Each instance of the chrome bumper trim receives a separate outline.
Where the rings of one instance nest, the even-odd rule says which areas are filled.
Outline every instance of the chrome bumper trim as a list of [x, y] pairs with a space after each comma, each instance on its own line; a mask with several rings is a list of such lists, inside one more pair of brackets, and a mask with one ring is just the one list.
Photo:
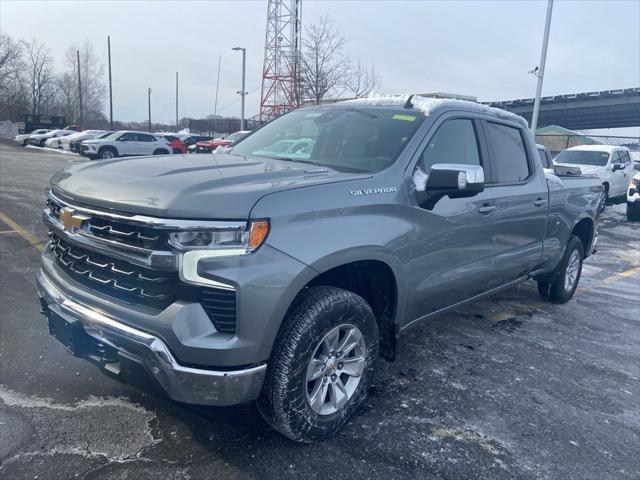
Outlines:
[[239, 404], [256, 399], [260, 392], [266, 371], [266, 364], [251, 368], [232, 371], [219, 371], [187, 367], [179, 364], [163, 340], [153, 335], [130, 326], [97, 310], [69, 299], [49, 279], [41, 269], [37, 275], [38, 294], [47, 306], [61, 316], [79, 321], [86, 334], [120, 352], [139, 359], [141, 363], [173, 400], [186, 403], [219, 406]]

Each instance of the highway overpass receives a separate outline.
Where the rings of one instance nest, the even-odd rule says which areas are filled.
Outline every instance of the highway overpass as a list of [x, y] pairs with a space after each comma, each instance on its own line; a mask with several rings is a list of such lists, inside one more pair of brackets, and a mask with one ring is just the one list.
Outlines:
[[[538, 122], [538, 127], [543, 127], [549, 125], [559, 125], [568, 129], [577, 130], [629, 127], [640, 126], [640, 87], [622, 89], [598, 91], [542, 97]], [[534, 102], [534, 98], [503, 101], [487, 102], [491, 106], [501, 108], [522, 115], [530, 124]]]

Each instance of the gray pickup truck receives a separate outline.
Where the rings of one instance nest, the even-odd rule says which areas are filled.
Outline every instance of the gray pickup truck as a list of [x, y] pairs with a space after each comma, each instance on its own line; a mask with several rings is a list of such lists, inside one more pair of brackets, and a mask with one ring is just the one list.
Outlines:
[[308, 442], [335, 434], [366, 397], [378, 355], [393, 360], [398, 336], [415, 324], [532, 278], [537, 281], [542, 297], [556, 303], [569, 301], [578, 284], [583, 260], [594, 251], [601, 186], [597, 180], [582, 176], [562, 177], [543, 170], [532, 138], [522, 117], [474, 103], [411, 97], [353, 101], [292, 111], [257, 130], [224, 153], [109, 160], [73, 166], [53, 176], [43, 217], [51, 232], [37, 277], [39, 294], [50, 333], [76, 355], [97, 363], [104, 371], [127, 380], [142, 371], [172, 399], [184, 403], [225, 406], [256, 400], [263, 417], [275, 428], [292, 439]]

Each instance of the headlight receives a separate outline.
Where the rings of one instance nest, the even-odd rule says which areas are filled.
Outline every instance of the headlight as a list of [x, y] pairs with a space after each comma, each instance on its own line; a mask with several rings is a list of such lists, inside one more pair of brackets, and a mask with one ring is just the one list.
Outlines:
[[251, 221], [248, 228], [209, 230], [188, 230], [177, 232], [169, 233], [169, 244], [179, 250], [223, 250], [230, 249], [236, 250], [240, 249], [239, 253], [249, 253], [255, 250], [264, 242], [269, 230], [269, 222], [266, 220]]

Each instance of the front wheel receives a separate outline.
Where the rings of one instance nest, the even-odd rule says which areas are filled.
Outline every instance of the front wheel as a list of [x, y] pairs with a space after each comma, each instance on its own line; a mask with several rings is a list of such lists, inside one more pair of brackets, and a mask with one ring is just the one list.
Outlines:
[[355, 293], [335, 287], [319, 286], [307, 288], [287, 314], [274, 346], [258, 405], [259, 411], [268, 423], [281, 433], [294, 440], [307, 443], [326, 438], [336, 433], [348, 420], [366, 397], [378, 352], [378, 331], [374, 314], [366, 301]]
[[580, 279], [584, 255], [584, 247], [580, 239], [576, 236], [572, 235], [569, 241], [563, 257], [555, 271], [546, 279], [538, 281], [538, 289], [542, 298], [551, 302], [560, 304], [569, 301], [577, 288]]

